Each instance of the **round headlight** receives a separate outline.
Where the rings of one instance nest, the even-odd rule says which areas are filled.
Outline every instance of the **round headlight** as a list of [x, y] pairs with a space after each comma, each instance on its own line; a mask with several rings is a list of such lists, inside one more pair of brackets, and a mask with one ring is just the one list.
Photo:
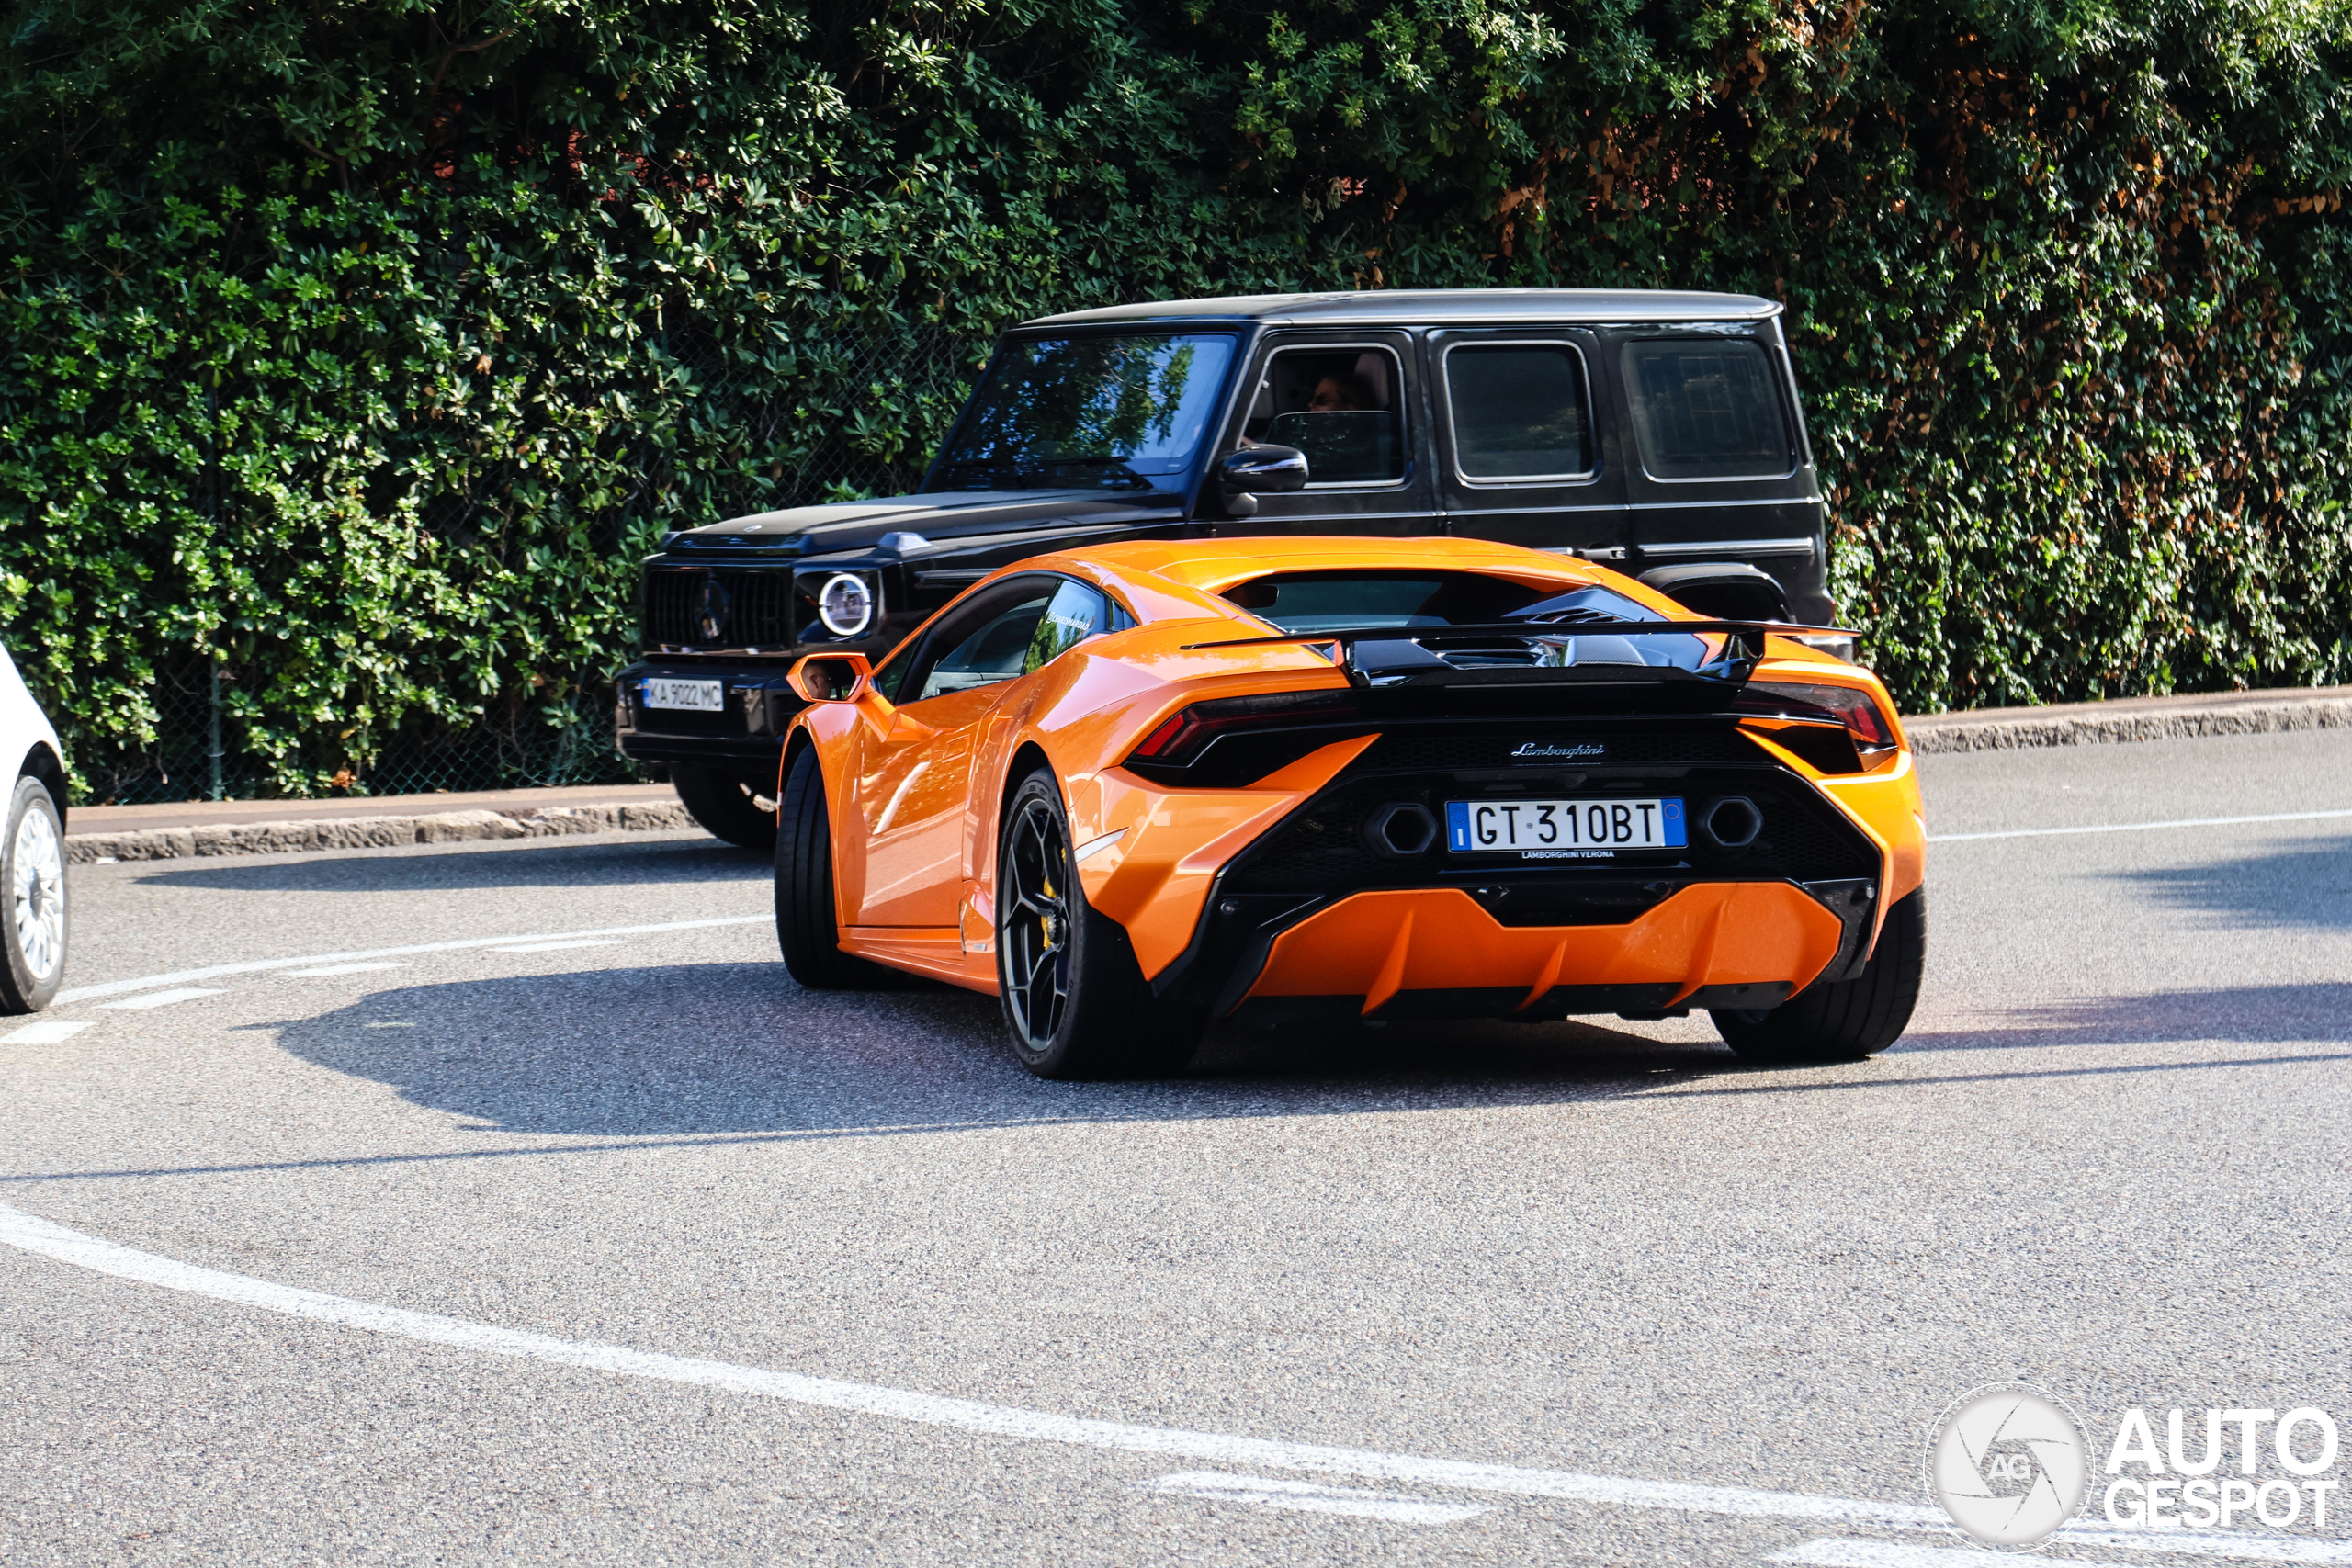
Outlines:
[[850, 573], [836, 574], [824, 583], [818, 596], [819, 615], [826, 628], [839, 637], [857, 637], [869, 629], [875, 617], [875, 593], [865, 580]]

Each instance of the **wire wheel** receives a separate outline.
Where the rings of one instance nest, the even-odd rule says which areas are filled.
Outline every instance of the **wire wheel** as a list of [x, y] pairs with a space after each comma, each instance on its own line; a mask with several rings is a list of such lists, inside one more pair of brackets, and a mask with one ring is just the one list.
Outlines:
[[11, 908], [17, 951], [36, 985], [55, 976], [64, 960], [65, 899], [63, 854], [53, 820], [45, 810], [27, 809], [19, 818], [13, 844]]
[[1032, 1052], [1049, 1050], [1061, 1025], [1069, 1000], [1072, 945], [1071, 879], [1067, 842], [1059, 818], [1045, 800], [1023, 799], [1007, 829], [1000, 929], [1007, 1006], [1014, 1027]]

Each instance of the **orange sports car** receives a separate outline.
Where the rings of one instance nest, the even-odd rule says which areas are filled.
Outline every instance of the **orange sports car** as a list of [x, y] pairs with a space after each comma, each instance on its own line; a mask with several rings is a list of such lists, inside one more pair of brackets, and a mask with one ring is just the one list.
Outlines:
[[784, 960], [804, 986], [852, 988], [897, 969], [997, 995], [1020, 1059], [1046, 1077], [1141, 1075], [1181, 1067], [1213, 1019], [1263, 1025], [1342, 1018], [1679, 1016], [1702, 1007], [1741, 1055], [1776, 1061], [1854, 1059], [1892, 1043], [1913, 1010], [1924, 955], [1923, 820], [1913, 762], [1885, 690], [1871, 673], [1794, 639], [1826, 629], [1702, 619], [1634, 581], [1574, 558], [1471, 539], [1264, 538], [1125, 543], [1039, 556], [979, 581], [873, 668], [857, 653], [801, 659], [789, 680], [803, 699], [782, 755], [775, 909]]

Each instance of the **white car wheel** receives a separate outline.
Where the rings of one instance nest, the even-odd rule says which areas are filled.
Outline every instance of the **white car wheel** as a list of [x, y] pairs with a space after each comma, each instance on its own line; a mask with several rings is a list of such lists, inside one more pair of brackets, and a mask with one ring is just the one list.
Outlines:
[[45, 787], [34, 778], [20, 778], [10, 804], [5, 840], [5, 864], [0, 864], [0, 884], [6, 887], [8, 902], [5, 930], [6, 964], [0, 964], [0, 1011], [30, 1012], [46, 1006], [59, 987], [65, 966], [69, 928], [63, 846], [55, 807]]

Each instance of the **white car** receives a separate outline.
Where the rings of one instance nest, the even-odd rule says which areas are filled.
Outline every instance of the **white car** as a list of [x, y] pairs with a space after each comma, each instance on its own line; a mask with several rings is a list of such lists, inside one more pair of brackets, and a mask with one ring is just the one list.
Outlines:
[[0, 896], [7, 901], [0, 915], [0, 1014], [39, 1011], [55, 996], [64, 973], [69, 932], [63, 839], [67, 779], [59, 739], [4, 649], [0, 649], [0, 766], [7, 767], [4, 828], [0, 826]]

